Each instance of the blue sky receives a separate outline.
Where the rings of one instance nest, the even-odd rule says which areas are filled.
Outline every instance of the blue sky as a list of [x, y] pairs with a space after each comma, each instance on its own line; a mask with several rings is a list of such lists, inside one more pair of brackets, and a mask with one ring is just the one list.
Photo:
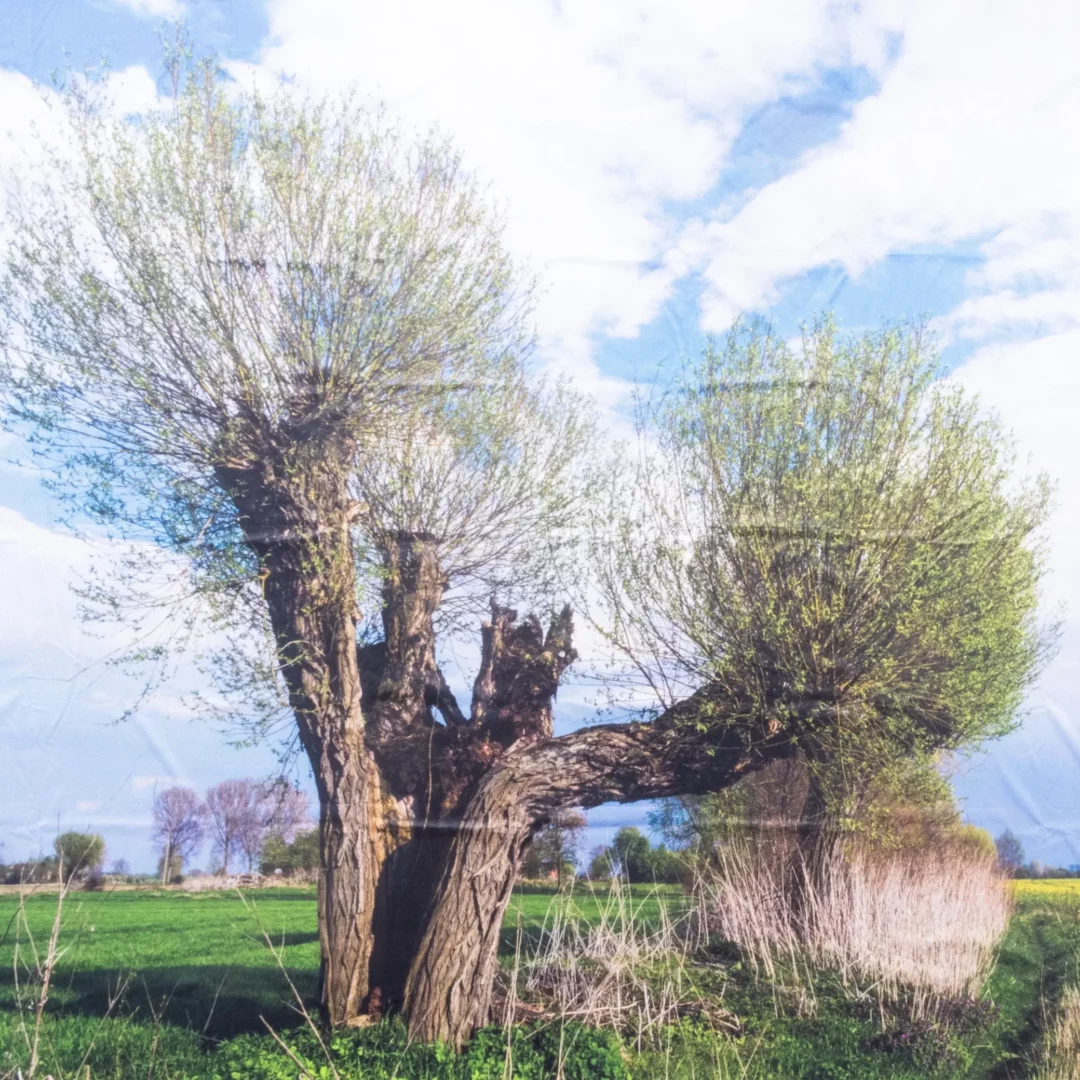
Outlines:
[[[1067, 605], [1062, 653], [1031, 696], [1024, 728], [958, 768], [956, 783], [972, 820], [996, 832], [1009, 824], [1036, 858], [1080, 863], [1080, 739], [1076, 613], [1080, 608], [1080, 482], [1073, 434], [1080, 411], [1080, 191], [1074, 133], [1080, 120], [1080, 84], [1075, 75], [1080, 19], [1077, 5], [893, 0], [812, 3], [760, 0], [754, 5], [683, 0], [459, 0], [404, 0], [392, 5], [349, 0], [0, 0], [0, 171], [32, 168], [32, 127], [51, 123], [38, 88], [66, 65], [98, 67], [106, 57], [117, 101], [134, 110], [152, 106], [161, 72], [158, 35], [167, 19], [184, 16], [197, 48], [216, 51], [234, 79], [271, 84], [283, 76], [317, 92], [356, 89], [384, 100], [409, 128], [440, 124], [507, 207], [510, 243], [542, 277], [538, 363], [575, 376], [616, 417], [633, 384], [692, 352], [739, 313], [766, 314], [784, 334], [826, 308], [852, 329], [898, 319], [930, 319], [950, 369], [1014, 430], [1022, 453], [1059, 480], [1046, 603]], [[115, 855], [149, 866], [148, 817], [153, 787], [179, 781], [199, 786], [273, 767], [268, 750], [234, 750], [219, 731], [187, 719], [182, 692], [199, 681], [189, 669], [153, 699], [138, 720], [116, 725], [136, 685], [100, 663], [110, 644], [87, 638], [76, 625], [68, 584], [89, 559], [85, 546], [56, 529], [52, 506], [9, 438], [0, 472], [0, 721], [9, 781], [0, 792], [0, 838], [9, 859], [48, 844], [59, 827], [98, 827]], [[643, 808], [611, 807], [593, 813], [595, 843], [624, 821], [641, 821]], [[589, 710], [579, 690], [570, 686], [560, 699], [561, 725], [577, 723]]]

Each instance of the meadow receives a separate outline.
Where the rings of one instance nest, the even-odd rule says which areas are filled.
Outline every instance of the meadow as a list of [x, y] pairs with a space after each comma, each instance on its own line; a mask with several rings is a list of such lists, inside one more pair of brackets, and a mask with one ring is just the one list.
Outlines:
[[[554, 1045], [550, 1020], [518, 1029], [509, 1041], [503, 1031], [483, 1031], [463, 1059], [409, 1043], [393, 1022], [337, 1036], [328, 1044], [331, 1066], [293, 1008], [291, 983], [304, 998], [314, 991], [318, 954], [314, 890], [278, 888], [244, 894], [150, 890], [70, 894], [66, 908], [59, 961], [46, 1012], [40, 1076], [147, 1077], [233, 1080], [298, 1077], [297, 1061], [310, 1063], [312, 1076], [349, 1078], [502, 1077], [510, 1048], [513, 1075], [539, 1079], [558, 1071], [545, 1047]], [[605, 1033], [595, 1038], [573, 1023], [558, 1035], [559, 1053], [579, 1042], [560, 1062], [565, 1077], [788, 1077], [803, 1080], [942, 1077], [1071, 1079], [1073, 1072], [1051, 1072], [1044, 1062], [1059, 1003], [1075, 992], [1080, 941], [1080, 881], [1015, 881], [1015, 910], [982, 998], [944, 1021], [884, 1025], [867, 1002], [854, 1001], [840, 980], [819, 972], [811, 984], [812, 1007], [797, 1003], [781, 977], [758, 979], [738, 951], [714, 942], [703, 948], [680, 975], [700, 998], [718, 1007], [690, 1010], [653, 1029], [644, 1041]], [[25, 925], [18, 916], [18, 897], [0, 895], [0, 1077], [25, 1067], [25, 1042], [19, 1028], [16, 974], [29, 955], [28, 928], [38, 949], [48, 939], [56, 897], [44, 892], [25, 899]], [[612, 898], [600, 890], [579, 890], [569, 898], [538, 890], [518, 891], [507, 916], [501, 950], [505, 966], [542, 941], [553, 925], [612, 926]], [[634, 886], [620, 899], [616, 917], [648, 929], [676, 918], [688, 905], [678, 889]], [[294, 1049], [295, 1062], [267, 1035], [263, 1019]]]

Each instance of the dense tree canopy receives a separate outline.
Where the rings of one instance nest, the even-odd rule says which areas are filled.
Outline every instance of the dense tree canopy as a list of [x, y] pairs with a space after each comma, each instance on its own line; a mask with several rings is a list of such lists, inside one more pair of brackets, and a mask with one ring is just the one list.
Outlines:
[[84, 877], [99, 871], [104, 862], [106, 849], [103, 838], [99, 834], [69, 831], [61, 834], [54, 840], [54, 849], [58, 863], [59, 872], [62, 880], [69, 881]]
[[749, 712], [769, 714], [790, 732], [808, 761], [836, 762], [848, 783], [874, 775], [898, 755], [926, 756], [1001, 735], [1016, 723], [1018, 707], [1053, 639], [1053, 627], [1037, 624], [1037, 585], [1044, 567], [1040, 533], [1049, 505], [1046, 479], [1018, 480], [1007, 434], [959, 387], [943, 379], [930, 343], [918, 328], [844, 338], [828, 321], [816, 325], [794, 349], [763, 328], [740, 327], [706, 352], [667, 393], [642, 403], [640, 456], [604, 508], [593, 549], [604, 602], [601, 621], [613, 642], [666, 706], [708, 684]]

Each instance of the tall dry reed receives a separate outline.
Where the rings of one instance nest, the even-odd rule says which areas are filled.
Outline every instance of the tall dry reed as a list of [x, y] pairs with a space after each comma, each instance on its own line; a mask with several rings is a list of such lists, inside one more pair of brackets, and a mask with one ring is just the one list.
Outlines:
[[1058, 1006], [1057, 1014], [1047, 1036], [1045, 1060], [1036, 1074], [1036, 1080], [1080, 1080], [1080, 984], [1067, 987]]
[[963, 849], [914, 854], [869, 852], [850, 845], [834, 847], [795, 905], [783, 870], [776, 863], [753, 858], [747, 849], [730, 845], [719, 852], [718, 866], [700, 881], [709, 927], [741, 947], [756, 971], [772, 980], [807, 981], [812, 970], [833, 970], [854, 994], [873, 996], [883, 1008], [904, 1002], [916, 1016], [931, 1014], [941, 1002], [977, 996], [992, 967], [996, 947], [1007, 926], [1012, 903], [1004, 881], [989, 857]]

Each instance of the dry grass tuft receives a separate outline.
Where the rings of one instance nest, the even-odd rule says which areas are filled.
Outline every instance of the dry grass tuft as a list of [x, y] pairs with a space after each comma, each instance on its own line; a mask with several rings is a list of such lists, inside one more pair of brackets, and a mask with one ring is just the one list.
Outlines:
[[1072, 985], [1066, 989], [1059, 1004], [1057, 1015], [1048, 1035], [1046, 1061], [1036, 1074], [1036, 1080], [1080, 1080], [1080, 986]]
[[[553, 904], [535, 946], [519, 952], [505, 992], [507, 1020], [511, 1023], [535, 1019], [579, 1020], [590, 1025], [617, 1029], [641, 1048], [653, 1034], [684, 1016], [699, 1015], [720, 1029], [737, 1030], [737, 1019], [716, 1000], [706, 998], [696, 987], [688, 959], [695, 946], [698, 924], [695, 912], [672, 915], [667, 903], [649, 904], [632, 895], [627, 884], [615, 880], [595, 919], [584, 919], [569, 896], [563, 903]], [[643, 908], [651, 909], [651, 917], [642, 916]]]
[[756, 972], [778, 983], [787, 977], [796, 985], [811, 986], [810, 969], [835, 971], [854, 995], [874, 998], [882, 1010], [904, 1003], [914, 1017], [932, 1015], [942, 1003], [976, 997], [992, 968], [996, 947], [1008, 923], [1012, 905], [1006, 884], [988, 857], [963, 850], [907, 855], [901, 853], [875, 854], [838, 846], [830, 853], [815, 885], [808, 886], [799, 911], [791, 903], [784, 876], [773, 863], [753, 858], [747, 850], [732, 846], [721, 850], [719, 868], [701, 882], [709, 927], [742, 948]]

